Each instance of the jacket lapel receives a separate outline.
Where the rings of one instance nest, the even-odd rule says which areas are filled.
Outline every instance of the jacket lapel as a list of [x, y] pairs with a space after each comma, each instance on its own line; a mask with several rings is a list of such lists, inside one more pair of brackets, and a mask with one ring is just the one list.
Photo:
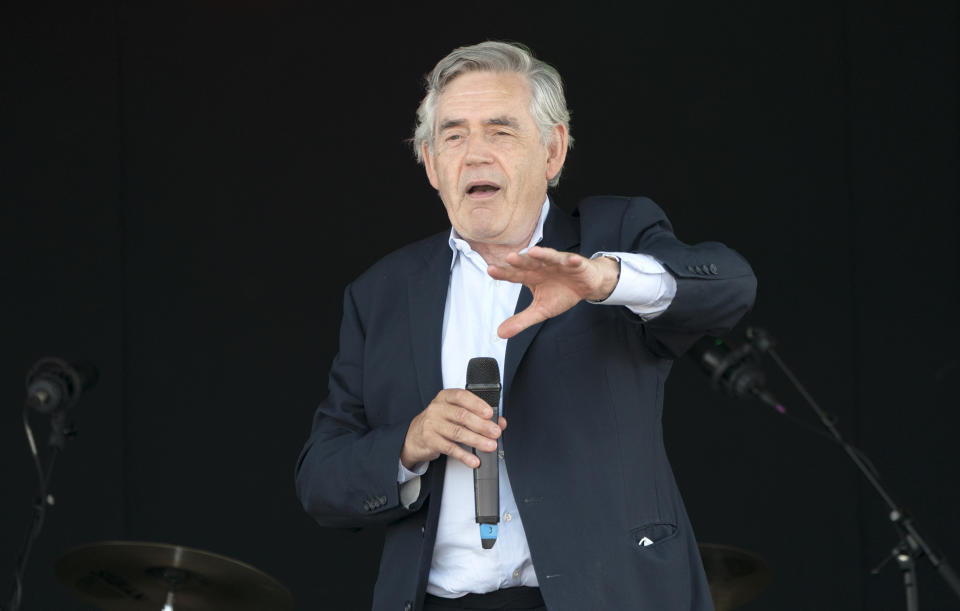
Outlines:
[[446, 239], [442, 239], [436, 248], [426, 249], [428, 258], [422, 268], [410, 276], [408, 287], [408, 295], [414, 364], [421, 398], [421, 405], [417, 411], [426, 407], [443, 387], [441, 359], [442, 329], [446, 298], [449, 283], [450, 265], [452, 255]]
[[[549, 212], [544, 224], [543, 238], [539, 245], [562, 251], [575, 252], [579, 244], [580, 232], [578, 218], [572, 217], [557, 206], [551, 199]], [[504, 397], [508, 397], [515, 373], [529, 346], [545, 322], [545, 321], [529, 327], [509, 340], [507, 344], [504, 366], [504, 376], [503, 389]], [[532, 293], [527, 286], [522, 286], [514, 314], [520, 312], [529, 306], [532, 302]]]

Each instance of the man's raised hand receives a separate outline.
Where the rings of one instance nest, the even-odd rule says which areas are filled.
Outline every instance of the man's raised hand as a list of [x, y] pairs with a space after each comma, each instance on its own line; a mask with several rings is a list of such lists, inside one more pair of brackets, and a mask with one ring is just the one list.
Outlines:
[[558, 315], [573, 307], [581, 300], [601, 301], [609, 296], [616, 286], [619, 276], [619, 261], [606, 257], [588, 259], [578, 254], [563, 252], [550, 248], [534, 246], [520, 253], [512, 253], [505, 258], [509, 266], [505, 267], [490, 265], [487, 273], [495, 279], [524, 284], [532, 291], [533, 299], [529, 307], [504, 321], [498, 328], [498, 335], [503, 338], [510, 338], [525, 329], [544, 320]]

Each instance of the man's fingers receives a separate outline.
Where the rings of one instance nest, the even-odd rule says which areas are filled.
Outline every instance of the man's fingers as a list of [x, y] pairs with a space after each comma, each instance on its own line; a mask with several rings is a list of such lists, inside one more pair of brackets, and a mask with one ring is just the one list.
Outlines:
[[447, 452], [441, 452], [464, 463], [468, 467], [472, 469], [479, 467], [480, 461], [478, 457], [471, 452], [465, 450], [456, 444], [452, 444]]
[[[479, 434], [459, 425], [450, 425], [444, 433], [445, 438], [458, 444], [466, 445], [475, 449], [487, 452], [495, 450], [497, 446], [497, 442], [486, 435]], [[501, 429], [491, 422], [491, 423], [497, 432], [498, 437]]]
[[495, 439], [500, 436], [501, 428], [492, 420], [493, 408], [473, 393], [462, 389], [446, 389], [438, 395], [424, 413], [427, 428], [446, 440], [476, 446], [478, 439], [486, 438]]
[[551, 248], [534, 246], [528, 249], [521, 257], [525, 257], [529, 260], [535, 261], [541, 263], [555, 265], [569, 265], [576, 261], [581, 257], [572, 253], [560, 251]]
[[489, 418], [482, 418], [465, 410], [460, 409], [454, 417], [438, 419], [432, 422], [431, 428], [444, 439], [489, 451], [482, 444], [484, 440], [495, 440], [500, 436], [502, 429]]
[[[451, 405], [463, 408], [467, 410], [471, 413], [483, 419], [490, 420], [493, 415], [493, 408], [483, 400], [473, 393], [463, 389], [448, 389], [442, 391], [434, 401], [438, 401], [445, 402]], [[458, 417], [465, 418], [464, 414], [458, 412]]]
[[578, 254], [561, 251], [546, 247], [538, 247], [534, 246], [527, 250], [523, 254], [517, 253], [508, 255], [507, 260], [512, 266], [515, 260], [519, 266], [533, 268], [547, 266], [557, 266], [565, 268], [578, 267], [583, 265], [587, 259]]
[[508, 422], [502, 417], [498, 417], [497, 422], [492, 422], [493, 408], [471, 392], [461, 389], [447, 389], [440, 392], [430, 404], [411, 422], [401, 453], [401, 462], [408, 468], [415, 463], [434, 459], [443, 454], [459, 460], [472, 469], [480, 464], [473, 454], [462, 446], [488, 452], [496, 450], [497, 440]]
[[529, 308], [528, 308], [505, 320], [498, 328], [497, 332], [499, 337], [506, 339], [513, 337], [527, 328], [546, 319], [546, 317]]
[[535, 271], [544, 269], [546, 266], [562, 264], [562, 257], [558, 257], [559, 253], [551, 249], [535, 247], [530, 250], [507, 254], [506, 261], [509, 266], [507, 269], [512, 269], [516, 271]]
[[[479, 467], [480, 461], [476, 455], [465, 449], [457, 443], [449, 443], [440, 452], [460, 461], [468, 467], [472, 469]], [[475, 444], [467, 443], [468, 446], [477, 448], [482, 451], [491, 452], [497, 449], [497, 442], [478, 435], [474, 437], [479, 441]], [[498, 420], [498, 426], [501, 431], [505, 429], [507, 425], [506, 419], [501, 416]]]
[[549, 248], [533, 247], [523, 253], [511, 253], [506, 259], [508, 265], [501, 267], [492, 265], [488, 266], [488, 274], [495, 279], [525, 284], [541, 282], [562, 275], [575, 274], [584, 270], [589, 260], [577, 254], [559, 251]]
[[489, 265], [487, 271], [488, 275], [497, 280], [511, 282], [521, 284], [525, 278], [529, 270], [524, 269], [518, 266], [509, 265], [505, 267], [501, 267], [493, 265]]

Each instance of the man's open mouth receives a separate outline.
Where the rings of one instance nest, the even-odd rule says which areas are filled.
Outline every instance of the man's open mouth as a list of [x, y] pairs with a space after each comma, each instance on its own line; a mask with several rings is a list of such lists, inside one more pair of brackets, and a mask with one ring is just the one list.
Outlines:
[[494, 183], [490, 182], [477, 182], [468, 184], [466, 191], [468, 195], [476, 197], [487, 197], [491, 196], [499, 191], [500, 187]]

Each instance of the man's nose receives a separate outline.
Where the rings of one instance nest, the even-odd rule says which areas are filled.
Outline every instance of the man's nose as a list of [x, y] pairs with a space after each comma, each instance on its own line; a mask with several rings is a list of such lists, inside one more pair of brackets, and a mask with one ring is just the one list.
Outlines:
[[484, 137], [482, 133], [469, 134], [466, 145], [465, 163], [469, 165], [475, 165], [489, 163], [493, 160], [491, 152], [490, 144]]

